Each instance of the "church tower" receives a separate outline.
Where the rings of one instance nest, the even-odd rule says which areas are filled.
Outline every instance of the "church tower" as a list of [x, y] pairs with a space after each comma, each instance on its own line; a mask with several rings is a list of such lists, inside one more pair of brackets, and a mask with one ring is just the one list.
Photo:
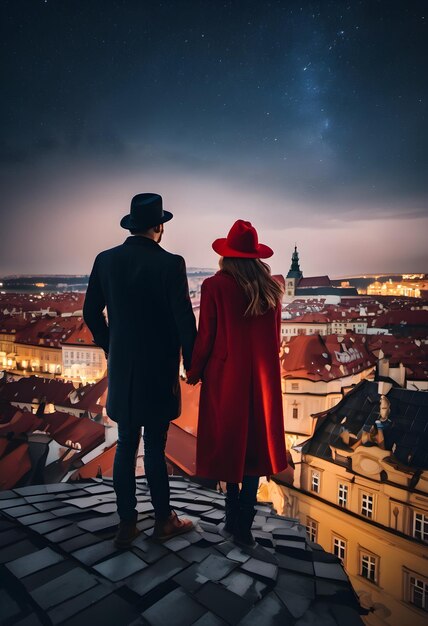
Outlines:
[[286, 296], [294, 296], [296, 287], [299, 281], [303, 276], [299, 263], [299, 255], [297, 249], [296, 244], [292, 256], [292, 260], [291, 265], [286, 278]]

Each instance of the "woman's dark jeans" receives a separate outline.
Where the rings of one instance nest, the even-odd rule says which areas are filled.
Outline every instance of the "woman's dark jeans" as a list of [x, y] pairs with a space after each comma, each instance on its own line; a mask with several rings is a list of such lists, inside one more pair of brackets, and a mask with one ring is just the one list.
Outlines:
[[[131, 427], [126, 421], [122, 423], [118, 422], [118, 437], [113, 469], [113, 485], [116, 493], [118, 514], [121, 520], [136, 520], [138, 514], [137, 509], [135, 469], [137, 456], [141, 435], [141, 426]], [[144, 447], [144, 461], [145, 471], [156, 519], [162, 520], [167, 519], [171, 511], [169, 503], [170, 496], [168, 476], [165, 458], [165, 448], [169, 422], [145, 426], [143, 435]]]

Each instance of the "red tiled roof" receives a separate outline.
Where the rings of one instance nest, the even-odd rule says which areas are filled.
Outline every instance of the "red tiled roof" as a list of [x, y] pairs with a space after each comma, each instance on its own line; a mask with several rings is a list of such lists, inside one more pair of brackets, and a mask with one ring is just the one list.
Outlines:
[[91, 450], [104, 441], [105, 437], [105, 430], [103, 425], [95, 422], [88, 418], [84, 417], [78, 417], [62, 412], [57, 411], [45, 414], [39, 417], [28, 411], [24, 411], [16, 410], [11, 419], [0, 424], [0, 436], [6, 436], [8, 432], [13, 432], [15, 436], [24, 433], [29, 434], [35, 430], [45, 431], [48, 434], [61, 445], [66, 445], [69, 441], [80, 444], [82, 452]]
[[12, 402], [31, 403], [36, 398], [39, 400], [42, 396], [46, 396], [46, 402], [60, 405], [66, 400], [68, 396], [75, 388], [72, 383], [56, 379], [48, 379], [36, 376], [30, 376], [28, 377], [23, 377], [15, 381], [0, 384], [0, 401], [7, 402]]
[[14, 334], [18, 331], [28, 326], [33, 318], [29, 316], [23, 317], [25, 316], [18, 314], [20, 315], [11, 315], [3, 316], [0, 321], [0, 333], [10, 334]]
[[272, 275], [272, 277], [279, 281], [282, 285], [284, 288], [285, 286], [285, 279], [283, 275], [281, 274], [276, 274]]
[[21, 411], [20, 409], [13, 405], [7, 402], [5, 402], [0, 404], [0, 424], [5, 423], [11, 421], [14, 416], [16, 413]]
[[307, 288], [327, 286], [331, 286], [331, 279], [326, 275], [322, 275], [324, 276], [302, 277], [299, 281], [297, 285], [298, 288]]
[[111, 477], [113, 476], [113, 467], [117, 444], [114, 445], [107, 449], [99, 455], [81, 467], [75, 470], [75, 472], [70, 476], [69, 481], [77, 480], [87, 478], [96, 477], [100, 470], [102, 475], [102, 476]]
[[26, 473], [30, 471], [32, 465], [29, 453], [29, 447], [27, 443], [14, 440], [10, 441], [4, 438], [0, 438], [0, 490], [12, 489]]
[[406, 367], [406, 379], [410, 381], [428, 381], [428, 363], [425, 359], [425, 362], [421, 364], [413, 364]]
[[174, 424], [180, 427], [180, 428], [196, 437], [197, 433], [198, 417], [200, 390], [200, 385], [196, 385], [194, 386], [186, 384], [184, 381], [180, 380], [180, 384], [182, 397], [182, 412], [179, 418], [173, 421]]
[[82, 323], [83, 317], [44, 317], [31, 320], [29, 324], [17, 332], [15, 342], [17, 343], [60, 348], [62, 342], [69, 337], [78, 325]]
[[173, 422], [171, 422], [169, 429], [165, 453], [167, 458], [187, 474], [192, 476], [195, 475], [196, 467], [196, 448], [197, 440], [195, 436], [181, 428]]
[[64, 429], [73, 424], [76, 417], [64, 412], [56, 411], [51, 413], [47, 413], [42, 416], [42, 421], [39, 429], [45, 431], [49, 434], [56, 440], [58, 434]]
[[388, 326], [404, 325], [413, 326], [427, 326], [427, 334], [428, 332], [428, 310], [417, 310], [393, 309], [381, 314], [374, 320], [373, 327], [381, 328]]
[[42, 420], [34, 414], [28, 411], [23, 411], [17, 410], [11, 419], [6, 422], [2, 422], [0, 425], [0, 436], [6, 436], [8, 432], [13, 432], [15, 436], [22, 433], [30, 433], [39, 428]]
[[301, 335], [291, 338], [281, 357], [282, 374], [284, 378], [303, 378], [315, 381], [327, 381], [351, 375], [365, 370], [371, 367], [376, 363], [376, 359], [372, 353], [368, 351], [364, 337], [357, 335], [349, 335], [342, 337], [335, 335], [323, 336], [317, 334], [313, 335]]
[[50, 293], [44, 295], [29, 293], [19, 293], [9, 292], [4, 294], [0, 294], [0, 310], [5, 310], [30, 311], [39, 312], [43, 310], [49, 310], [60, 315], [64, 313], [72, 313], [82, 310], [85, 294], [84, 292], [72, 292]]
[[67, 445], [68, 440], [74, 443], [80, 443], [82, 451], [90, 451], [105, 440], [105, 430], [103, 425], [95, 422], [88, 418], [84, 417], [77, 417], [64, 413], [56, 411], [56, 412], [43, 415], [40, 429], [44, 430], [54, 438], [60, 445]]
[[409, 368], [409, 377], [414, 379], [416, 372], [421, 375], [428, 366], [428, 351], [427, 346], [408, 337], [397, 337], [390, 335], [377, 335], [376, 337], [368, 336], [369, 345], [371, 350], [378, 356], [381, 349], [383, 354], [389, 361], [391, 366], [397, 366], [401, 363], [407, 368]]
[[324, 313], [313, 312], [309, 312], [289, 320], [294, 323], [299, 323], [320, 324], [325, 324], [330, 321], [328, 316]]
[[83, 321], [61, 344], [67, 345], [71, 344], [76, 345], [83, 345], [87, 346], [96, 347], [93, 341], [93, 337], [89, 329]]
[[101, 413], [106, 404], [108, 385], [107, 375], [96, 383], [83, 386], [74, 391], [77, 393], [80, 399], [76, 402], [72, 402], [68, 396], [62, 403], [57, 403], [58, 406], [68, 407], [90, 412], [96, 414]]

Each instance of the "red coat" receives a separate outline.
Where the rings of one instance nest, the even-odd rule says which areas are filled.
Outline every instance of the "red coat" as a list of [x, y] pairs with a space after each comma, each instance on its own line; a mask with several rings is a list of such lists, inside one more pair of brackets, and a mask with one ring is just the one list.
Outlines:
[[201, 294], [199, 328], [193, 352], [191, 369], [188, 375], [202, 378], [199, 411], [196, 470], [196, 475], [231, 482], [241, 482], [244, 474], [263, 476], [273, 474], [283, 470], [287, 467], [279, 357], [281, 314], [281, 304], [262, 315], [244, 317], [247, 301], [244, 293], [233, 277], [222, 270], [202, 283]]

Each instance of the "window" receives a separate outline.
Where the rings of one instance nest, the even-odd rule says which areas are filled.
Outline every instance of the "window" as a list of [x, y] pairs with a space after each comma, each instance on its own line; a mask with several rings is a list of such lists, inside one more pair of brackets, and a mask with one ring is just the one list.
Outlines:
[[348, 490], [348, 485], [339, 483], [338, 488], [338, 503], [340, 507], [346, 508], [347, 506]]
[[361, 506], [361, 515], [362, 515], [370, 519], [374, 518], [373, 517], [373, 497], [372, 495], [363, 493], [362, 495]]
[[405, 580], [405, 600], [410, 603], [423, 610], [428, 612], [428, 580], [420, 575], [415, 573], [404, 570]]
[[343, 565], [346, 557], [346, 541], [338, 537], [334, 536], [333, 537], [333, 552], [342, 562]]
[[378, 557], [362, 552], [360, 552], [360, 575], [370, 581], [377, 583], [378, 577]]
[[413, 519], [413, 535], [414, 537], [423, 541], [428, 542], [428, 516], [421, 513], [414, 512]]
[[308, 540], [313, 542], [317, 542], [318, 528], [318, 522], [309, 517], [307, 517], [307, 521], [306, 526], [307, 536]]
[[320, 493], [320, 475], [319, 471], [313, 470], [312, 469], [311, 476], [311, 490], [316, 493]]
[[293, 419], [298, 419], [298, 409], [297, 407], [293, 407], [292, 410], [292, 415]]
[[299, 383], [292, 383], [291, 386], [292, 391], [300, 390], [299, 389]]

